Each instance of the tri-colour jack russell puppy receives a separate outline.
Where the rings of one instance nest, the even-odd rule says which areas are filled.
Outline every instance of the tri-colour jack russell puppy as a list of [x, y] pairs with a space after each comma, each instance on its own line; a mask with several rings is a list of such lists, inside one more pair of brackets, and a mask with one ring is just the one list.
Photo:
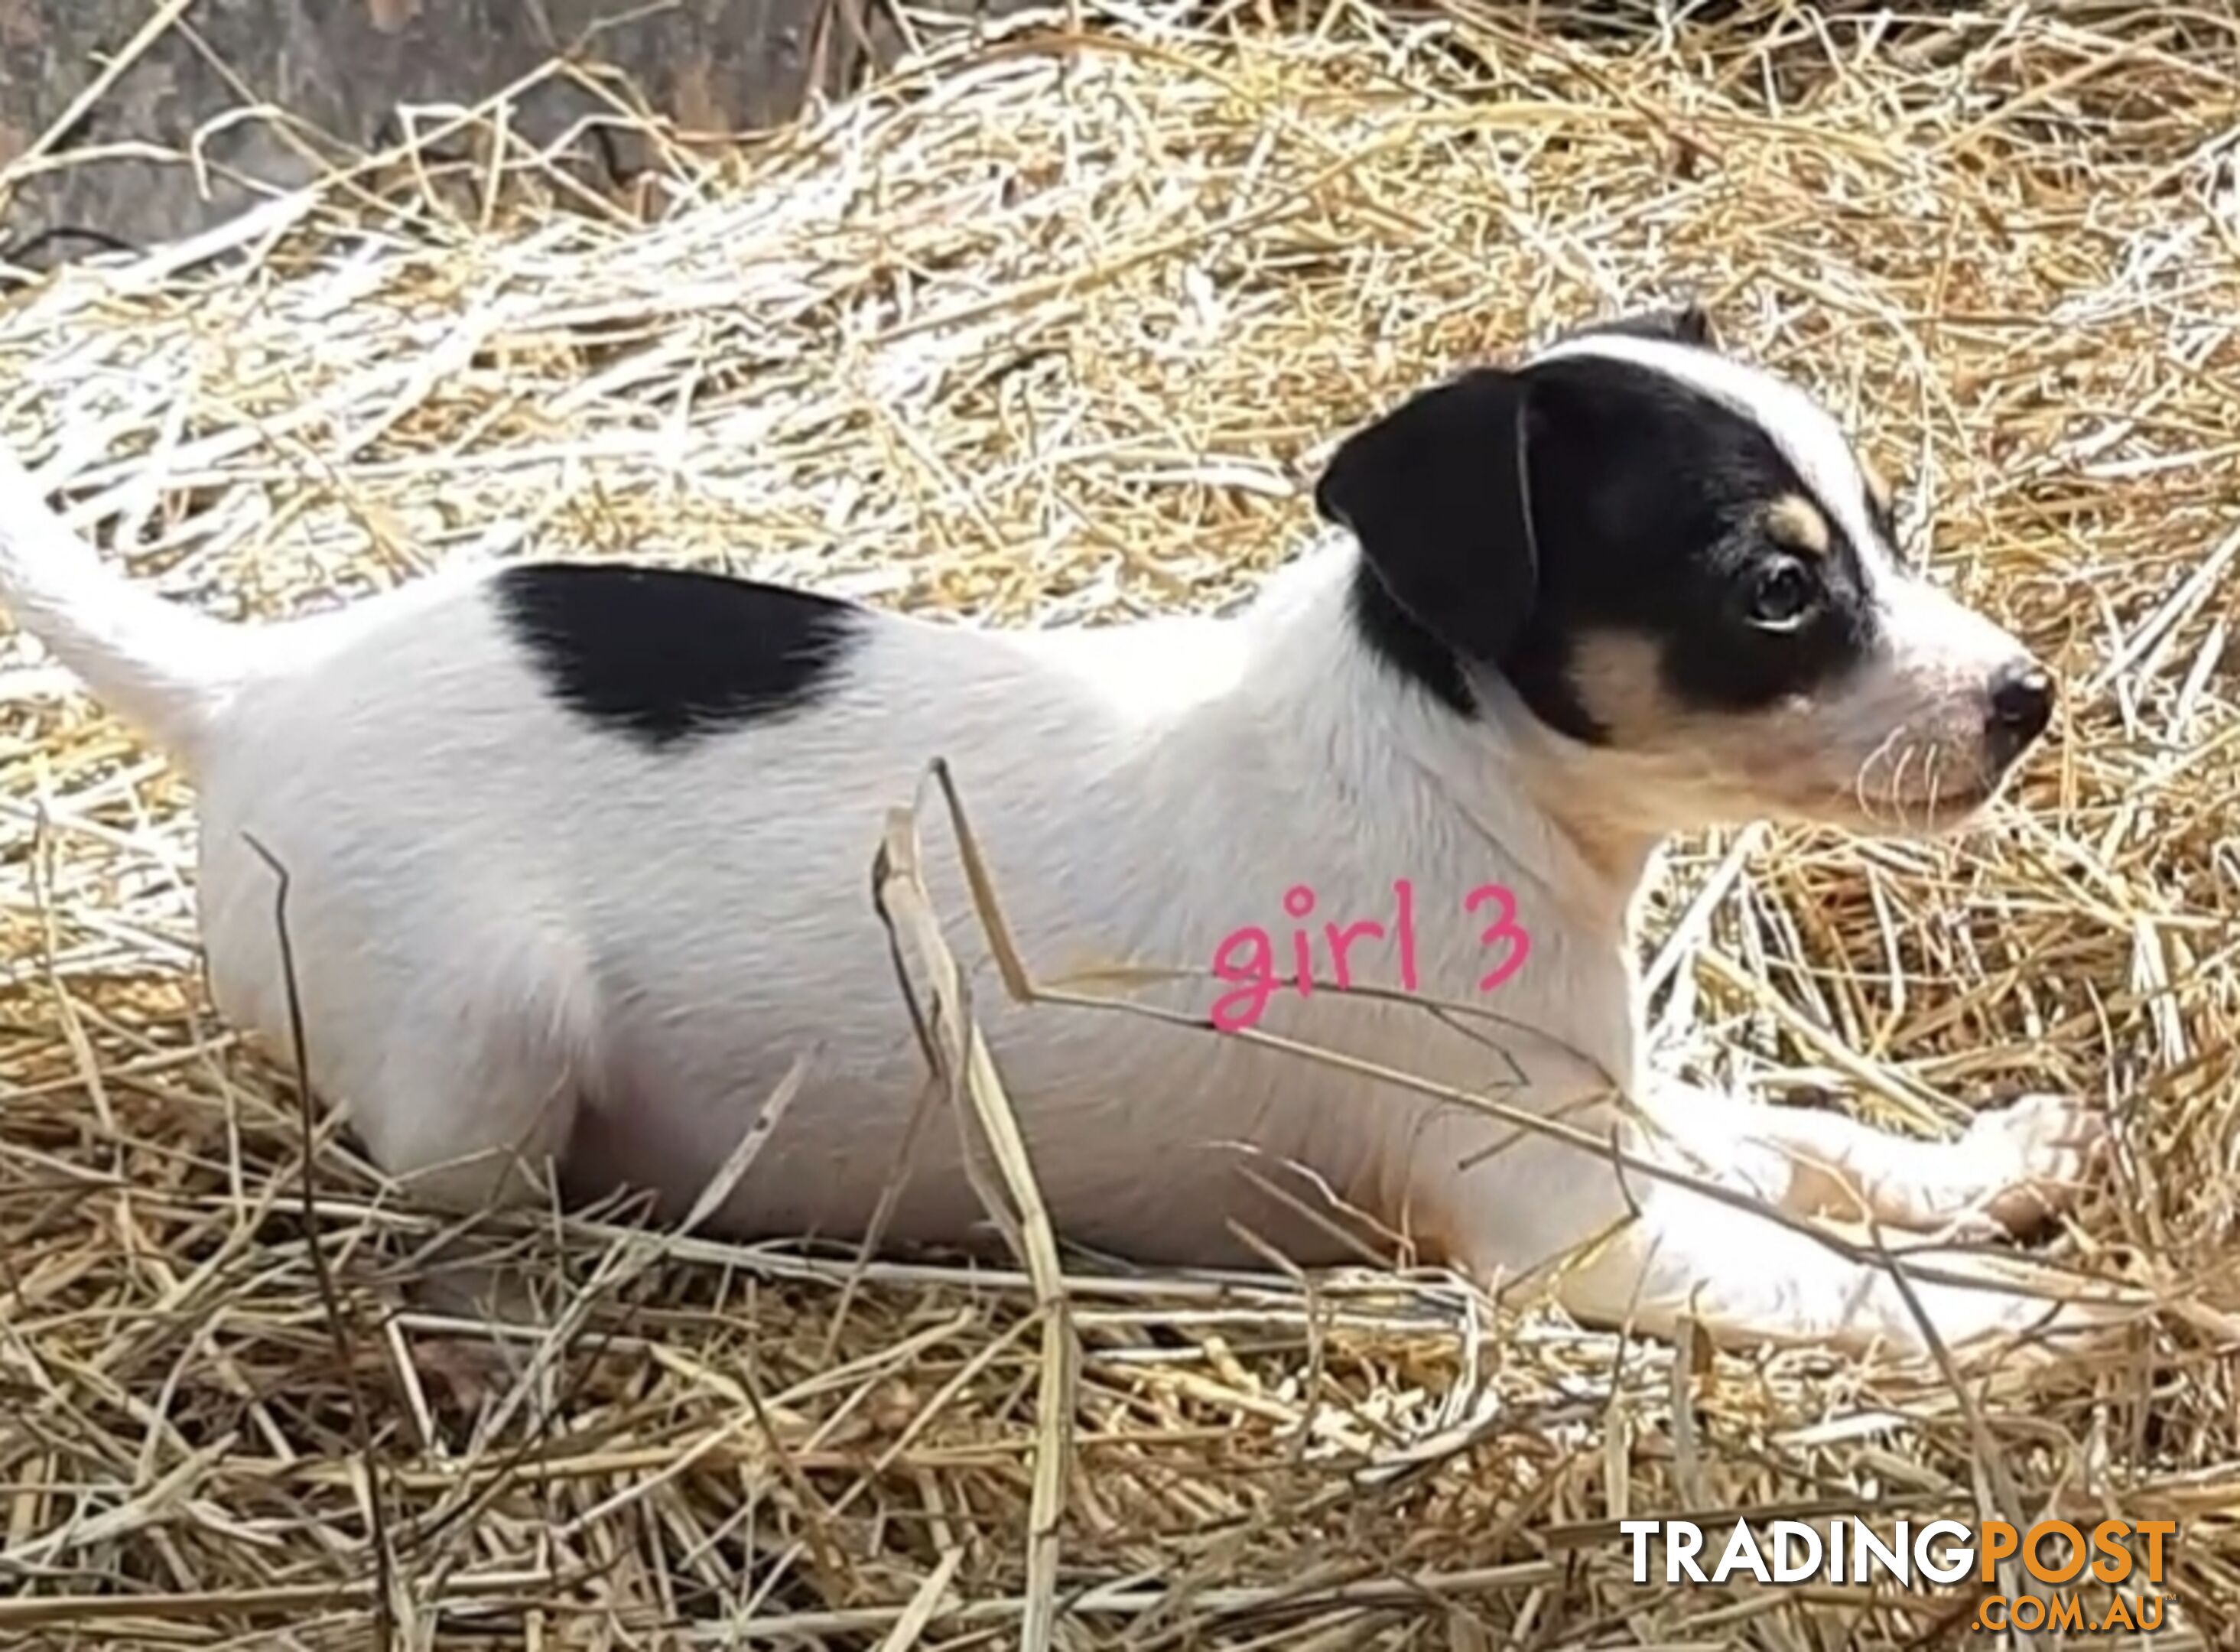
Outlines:
[[[1888, 495], [1818, 403], [1721, 350], [1693, 309], [1617, 319], [1423, 390], [1343, 441], [1316, 484], [1321, 539], [1239, 616], [1017, 633], [931, 623], [756, 583], [610, 564], [480, 565], [312, 618], [240, 628], [163, 601], [104, 569], [14, 460], [0, 454], [0, 594], [16, 619], [190, 772], [200, 798], [200, 921], [219, 1009], [285, 1058], [290, 1025], [268, 850], [290, 876], [289, 927], [315, 1089], [343, 1107], [377, 1163], [442, 1207], [638, 1188], [679, 1210], [707, 1186], [799, 1056], [806, 1082], [708, 1225], [735, 1236], [860, 1236], [872, 1222], [927, 1078], [867, 887], [886, 811], [948, 758], [1011, 923], [1041, 974], [1096, 958], [1196, 967], [1306, 885], [1331, 916], [1388, 909], [1402, 880], [1424, 910], [1406, 937], [1416, 999], [1470, 1002], [1486, 962], [1463, 897], [1498, 884], [1527, 950], [1482, 1020], [1434, 1013], [1403, 992], [1277, 991], [1257, 1026], [1563, 1121], [1636, 1156], [1747, 1187], [1772, 1205], [1931, 1231], [1971, 1217], [2016, 1222], [2061, 1202], [2103, 1140], [2093, 1109], [2040, 1097], [1983, 1113], [1957, 1141], [1906, 1140], [1824, 1111], [1753, 1105], [1652, 1073], [1630, 917], [1659, 843], [1676, 831], [1762, 816], [1913, 833], [1972, 819], [2050, 722], [2050, 680], [2014, 637], [1900, 565]], [[1541, 1277], [1577, 1316], [1670, 1334], [1684, 1315], [1725, 1339], [1866, 1344], [1970, 1343], [2043, 1320], [2046, 1303], [1951, 1280], [1903, 1289], [1874, 1262], [1637, 1166], [1214, 1028], [1203, 974], [1150, 994], [1198, 1025], [1003, 1000], [947, 837], [927, 843], [929, 883], [961, 957], [1059, 1236], [1153, 1264], [1351, 1260], [1342, 1226], [1359, 1216], [1487, 1281]], [[893, 1244], [977, 1243], [990, 1233], [957, 1129], [923, 1130], [883, 1231]], [[1363, 929], [1346, 949], [1353, 985], [1392, 987], [1401, 936]]]

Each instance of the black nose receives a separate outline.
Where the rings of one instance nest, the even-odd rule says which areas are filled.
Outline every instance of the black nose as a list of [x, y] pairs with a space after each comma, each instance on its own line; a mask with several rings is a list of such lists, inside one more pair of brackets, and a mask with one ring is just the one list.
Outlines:
[[1990, 680], [1987, 736], [1995, 760], [2003, 764], [2015, 760], [2043, 732], [2050, 719], [2056, 696], [2050, 676], [2036, 663], [2023, 661], [2001, 668]]

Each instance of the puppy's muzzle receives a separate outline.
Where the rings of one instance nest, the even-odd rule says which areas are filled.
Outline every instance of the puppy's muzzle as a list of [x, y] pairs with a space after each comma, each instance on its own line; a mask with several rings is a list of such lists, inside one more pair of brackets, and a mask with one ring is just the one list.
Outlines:
[[2050, 721], [2057, 697], [2050, 676], [2036, 662], [2026, 657], [2006, 663], [1992, 675], [1988, 687], [1985, 735], [1986, 753], [1994, 770], [2002, 773], [2019, 759], [2044, 732]]

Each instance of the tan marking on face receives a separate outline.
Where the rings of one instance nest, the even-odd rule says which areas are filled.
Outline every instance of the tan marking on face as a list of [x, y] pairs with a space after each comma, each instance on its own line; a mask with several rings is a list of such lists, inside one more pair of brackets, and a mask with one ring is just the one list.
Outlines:
[[1657, 645], [1646, 636], [1619, 631], [1591, 631], [1582, 637], [1576, 647], [1570, 674], [1582, 708], [1622, 746], [1643, 743], [1679, 720], [1662, 683]]
[[1770, 537], [1786, 548], [1809, 556], [1822, 556], [1827, 555], [1832, 546], [1832, 532], [1823, 511], [1801, 495], [1788, 494], [1774, 501], [1766, 512], [1766, 528]]

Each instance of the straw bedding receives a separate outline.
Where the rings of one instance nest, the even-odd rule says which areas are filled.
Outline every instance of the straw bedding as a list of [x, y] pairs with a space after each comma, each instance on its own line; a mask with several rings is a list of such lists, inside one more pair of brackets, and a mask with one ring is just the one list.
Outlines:
[[[275, 205], [215, 260], [121, 256], [31, 284], [0, 310], [0, 420], [143, 580], [218, 612], [300, 611], [477, 555], [630, 555], [777, 576], [988, 623], [1075, 623], [1231, 601], [1295, 543], [1322, 444], [1428, 376], [1596, 312], [1695, 290], [1738, 346], [1807, 376], [1862, 429], [1940, 576], [2015, 622], [2064, 676], [2065, 723], [1996, 827], [1939, 848], [1751, 830], [1676, 853], [1643, 948], [1674, 1056], [1770, 1092], [1817, 1084], [1894, 1128], [1948, 1130], [1983, 1098], [2026, 1086], [2104, 1096], [2121, 1121], [2121, 1161], [2057, 1253], [2181, 1302], [2234, 1306], [2236, 1189], [2233, 561], [2240, 548], [2240, 177], [2230, 140], [2240, 43], [2214, 16], [2061, 4], [1934, 25], [1755, 7], [1678, 31], [1488, 9], [1425, 18], [1031, 19], [977, 40], [940, 38], [877, 92], [745, 147], [670, 137], [599, 81], [657, 163], [622, 190], [523, 149], [493, 110], [423, 118], [417, 144]], [[403, 1291], [437, 1232], [324, 1131], [304, 1212], [306, 1129], [285, 1067], [243, 1049], [210, 1013], [193, 950], [190, 797], [29, 645], [1, 658], [0, 1641], [29, 1646], [984, 1646], [1272, 1647], [1942, 1646], [1966, 1637], [1970, 1593], [1634, 1587], [1615, 1519], [1735, 1510], [2178, 1518], [2170, 1646], [2233, 1644], [2240, 1597], [2240, 1428], [2233, 1359], [2177, 1311], [2095, 1357], [1963, 1383], [1810, 1354], [1676, 1358], [1423, 1271], [1225, 1281], [1070, 1268], [1063, 1335], [1047, 1338], [1027, 1276], [645, 1236], [614, 1213], [482, 1226], [550, 1299], [517, 1385], [483, 1386], [464, 1329], [412, 1313]], [[901, 1014], [889, 983], [869, 983], [857, 1014]], [[1070, 1399], [1043, 1362], [1076, 1346]]]

